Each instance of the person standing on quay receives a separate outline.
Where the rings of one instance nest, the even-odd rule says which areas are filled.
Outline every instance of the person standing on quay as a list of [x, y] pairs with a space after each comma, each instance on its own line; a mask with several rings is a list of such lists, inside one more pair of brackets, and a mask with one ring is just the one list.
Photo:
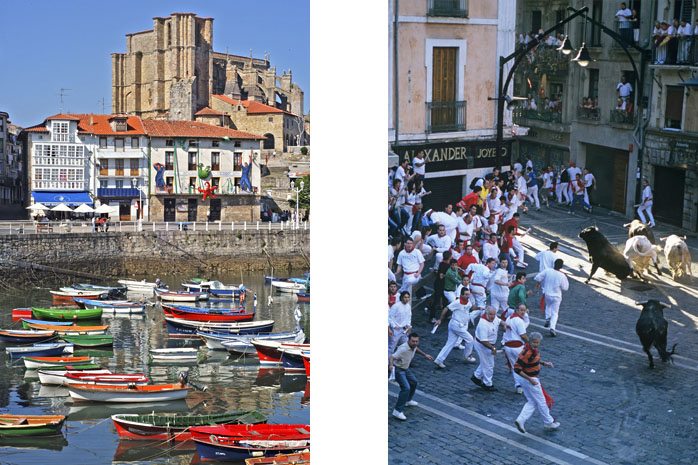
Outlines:
[[392, 416], [403, 421], [407, 419], [403, 412], [405, 406], [415, 406], [419, 404], [412, 399], [417, 387], [417, 380], [414, 374], [410, 370], [410, 365], [416, 351], [428, 360], [433, 361], [433, 357], [418, 348], [419, 342], [419, 335], [416, 333], [411, 333], [405, 343], [400, 346], [392, 356], [392, 360], [395, 367], [395, 377], [401, 389], [393, 411]]
[[567, 291], [569, 288], [569, 283], [566, 276], [560, 271], [564, 263], [562, 259], [555, 260], [553, 269], [547, 269], [538, 273], [534, 279], [539, 283], [535, 286], [542, 289], [545, 301], [545, 315], [546, 319], [545, 326], [550, 328], [550, 335], [555, 338], [556, 334], [556, 326], [558, 319], [559, 309], [562, 298], [562, 290]]
[[[654, 218], [652, 214], [653, 196], [652, 190], [649, 185], [649, 181], [645, 178], [643, 178], [642, 185], [643, 185], [642, 198], [642, 203], [636, 207], [638, 207], [637, 211], [638, 215], [643, 223], [646, 223], [652, 228], [655, 227], [655, 222]], [[647, 223], [645, 217], [643, 212], [647, 212], [649, 219], [649, 223]]]
[[551, 416], [544, 392], [539, 380], [540, 365], [551, 368], [554, 367], [553, 363], [541, 360], [539, 349], [542, 339], [542, 335], [537, 332], [532, 332], [529, 337], [529, 341], [524, 347], [518, 357], [514, 367], [515, 376], [522, 387], [527, 401], [514, 423], [518, 430], [522, 433], [526, 433], [525, 426], [526, 421], [530, 418], [537, 408], [543, 418], [545, 429], [552, 430], [558, 429], [560, 424]]
[[446, 343], [433, 362], [441, 369], [446, 368], [443, 362], [448, 356], [453, 348], [457, 347], [459, 340], [465, 341], [464, 356], [465, 361], [469, 363], [475, 363], [476, 359], [472, 356], [473, 346], [473, 338], [468, 331], [468, 327], [470, 318], [469, 311], [472, 306], [469, 300], [470, 292], [467, 287], [462, 287], [459, 299], [451, 303], [443, 309], [442, 314], [435, 324], [440, 325], [450, 309], [452, 315], [448, 327], [448, 338]]

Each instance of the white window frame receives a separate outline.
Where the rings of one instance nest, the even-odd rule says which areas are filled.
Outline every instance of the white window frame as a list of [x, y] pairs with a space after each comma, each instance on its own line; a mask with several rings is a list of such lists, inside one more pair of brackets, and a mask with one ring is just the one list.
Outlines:
[[69, 122], [65, 121], [51, 121], [52, 127], [51, 132], [52, 138], [51, 140], [55, 142], [70, 142], [70, 126]]
[[425, 44], [426, 89], [425, 95], [426, 97], [425, 102], [432, 102], [433, 76], [433, 49], [436, 47], [453, 47], [458, 48], [456, 65], [457, 73], [455, 86], [457, 91], [456, 101], [465, 101], [465, 71], [467, 51], [467, 39], [437, 39], [427, 38]]

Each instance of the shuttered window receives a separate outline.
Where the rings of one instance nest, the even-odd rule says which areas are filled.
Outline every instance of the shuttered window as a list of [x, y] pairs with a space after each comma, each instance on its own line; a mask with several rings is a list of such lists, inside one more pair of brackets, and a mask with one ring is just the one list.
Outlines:
[[432, 102], [451, 102], [455, 101], [456, 95], [456, 60], [458, 49], [457, 47], [433, 47], [433, 75]]
[[682, 116], [684, 92], [683, 87], [675, 86], [667, 86], [665, 114], [665, 128], [681, 129]]

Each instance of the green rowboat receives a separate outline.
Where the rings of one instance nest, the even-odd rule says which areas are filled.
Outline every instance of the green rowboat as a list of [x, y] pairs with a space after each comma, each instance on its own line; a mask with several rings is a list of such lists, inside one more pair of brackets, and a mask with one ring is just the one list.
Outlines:
[[59, 415], [18, 415], [2, 414], [0, 417], [0, 438], [11, 437], [40, 436], [51, 435], [55, 435], [59, 433], [65, 420], [65, 416]]
[[65, 341], [74, 344], [75, 347], [84, 347], [91, 348], [113, 346], [113, 335], [87, 335], [66, 335], [59, 337]]
[[101, 318], [103, 310], [101, 308], [89, 309], [61, 308], [32, 308], [33, 316], [38, 319], [55, 320], [80, 320], [97, 319]]

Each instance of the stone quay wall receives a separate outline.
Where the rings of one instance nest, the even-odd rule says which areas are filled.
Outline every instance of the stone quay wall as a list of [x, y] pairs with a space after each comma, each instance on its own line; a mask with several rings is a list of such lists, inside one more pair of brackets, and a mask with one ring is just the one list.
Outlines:
[[71, 270], [83, 273], [94, 273], [95, 277], [162, 276], [184, 273], [209, 273], [239, 271], [255, 271], [269, 269], [272, 264], [275, 270], [309, 269], [310, 230], [269, 231], [255, 230], [240, 230], [235, 231], [179, 231], [86, 233], [68, 234], [33, 234], [0, 236], [0, 261], [54, 267], [58, 270]]

